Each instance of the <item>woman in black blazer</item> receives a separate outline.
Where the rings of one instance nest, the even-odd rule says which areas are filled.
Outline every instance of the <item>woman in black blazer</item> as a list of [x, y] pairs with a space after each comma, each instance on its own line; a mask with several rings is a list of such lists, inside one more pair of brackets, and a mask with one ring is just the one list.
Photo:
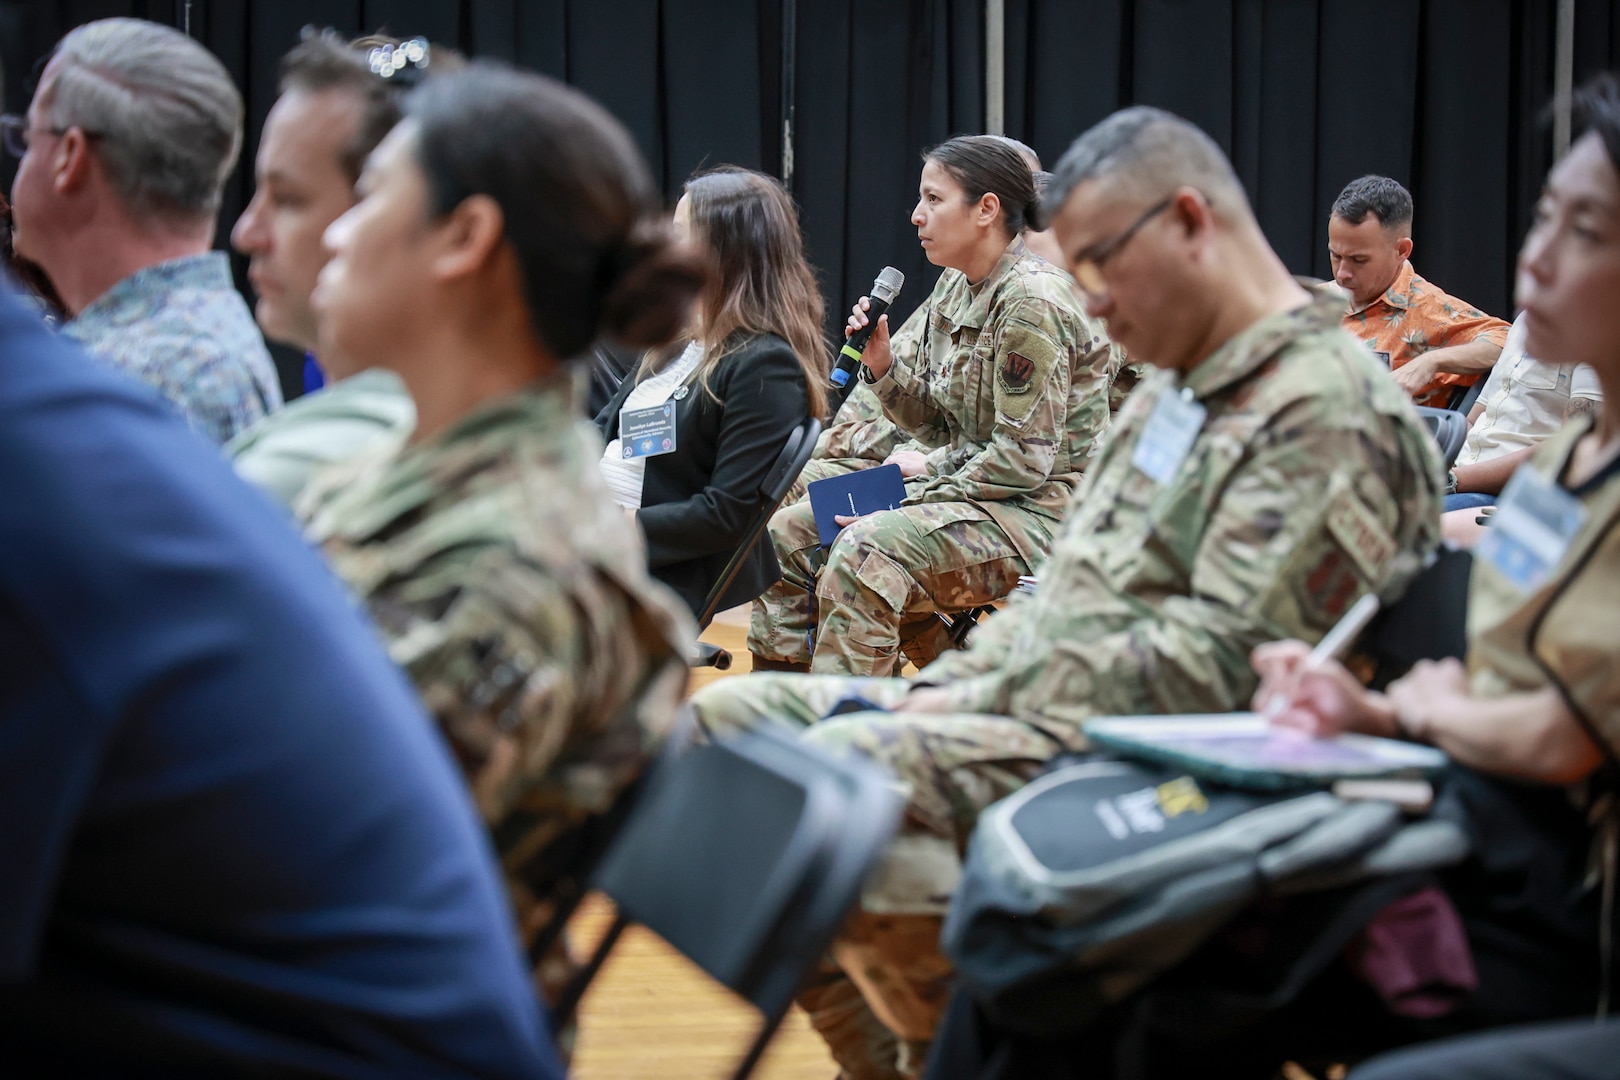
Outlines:
[[[693, 177], [675, 210], [675, 226], [708, 255], [717, 275], [697, 307], [688, 340], [647, 355], [596, 419], [608, 446], [601, 464], [616, 498], [634, 513], [646, 539], [650, 572], [680, 595], [696, 614], [759, 510], [756, 492], [789, 434], [809, 416], [825, 417], [828, 350], [822, 336], [823, 303], [803, 248], [792, 200], [775, 180], [757, 172], [727, 167]], [[673, 449], [629, 459], [619, 438], [624, 413], [673, 404]], [[763, 534], [721, 602], [721, 609], [750, 601], [778, 579], [780, 571], [769, 536]], [[657, 451], [667, 433], [661, 431], [652, 440]]]

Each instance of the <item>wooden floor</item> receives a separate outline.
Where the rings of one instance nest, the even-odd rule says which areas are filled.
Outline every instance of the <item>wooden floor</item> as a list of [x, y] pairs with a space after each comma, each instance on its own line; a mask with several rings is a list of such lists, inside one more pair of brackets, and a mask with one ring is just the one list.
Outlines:
[[[728, 1077], [757, 1030], [757, 1014], [648, 932], [639, 928], [628, 931], [583, 1001], [572, 1075], [580, 1080], [623, 1080]], [[793, 1009], [754, 1076], [766, 1080], [832, 1080], [838, 1071], [801, 1012]], [[705, 669], [694, 673], [694, 689], [717, 678], [732, 677], [750, 669], [745, 642], [747, 608], [720, 615], [703, 638], [731, 651], [736, 661], [729, 673]], [[610, 904], [594, 897], [588, 900], [570, 928], [579, 951], [594, 943], [613, 915]]]

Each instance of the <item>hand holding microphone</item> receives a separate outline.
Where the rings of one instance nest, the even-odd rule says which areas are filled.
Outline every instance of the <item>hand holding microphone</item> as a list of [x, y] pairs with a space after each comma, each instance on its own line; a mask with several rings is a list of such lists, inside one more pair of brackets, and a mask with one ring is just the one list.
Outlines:
[[845, 388], [857, 368], [863, 363], [879, 379], [886, 374], [892, 362], [887, 324], [883, 317], [903, 285], [904, 275], [893, 267], [885, 267], [874, 282], [870, 295], [862, 297], [856, 304], [846, 327], [846, 341], [840, 352], [831, 375], [834, 387]]

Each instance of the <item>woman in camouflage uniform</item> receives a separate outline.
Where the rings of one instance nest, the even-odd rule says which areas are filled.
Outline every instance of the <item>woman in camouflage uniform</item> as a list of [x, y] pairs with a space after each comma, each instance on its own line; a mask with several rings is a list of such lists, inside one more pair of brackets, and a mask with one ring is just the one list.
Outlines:
[[[808, 666], [817, 673], [889, 676], [897, 672], [901, 623], [938, 612], [962, 611], [1005, 596], [1046, 557], [1056, 527], [1093, 446], [1109, 424], [1109, 386], [1117, 363], [1100, 322], [1088, 319], [1068, 275], [1028, 250], [1021, 234], [1039, 213], [1030, 166], [1005, 140], [990, 135], [954, 138], [926, 153], [913, 220], [928, 260], [946, 269], [924, 308], [906, 324], [906, 346], [892, 350], [885, 315], [865, 348], [863, 372], [889, 420], [912, 442], [889, 456], [907, 478], [904, 503], [850, 523], [821, 558], [816, 547], [778, 548], [784, 580], [757, 606], [749, 640], [756, 668]], [[780, 512], [771, 529], [777, 539], [800, 534], [782, 514], [810, 514], [807, 505]], [[866, 312], [858, 305], [849, 327], [865, 326]], [[813, 610], [789, 600], [812, 594]]]
[[574, 379], [565, 363], [605, 332], [632, 346], [656, 347], [680, 332], [704, 277], [660, 214], [658, 194], [627, 132], [592, 100], [554, 81], [482, 62], [426, 83], [408, 100], [405, 119], [370, 156], [357, 187], [359, 201], [325, 235], [332, 256], [314, 296], [323, 348], [398, 373], [415, 401], [420, 420], [405, 448], [317, 478], [298, 505], [309, 534], [371, 611], [396, 661], [409, 673], [458, 756], [498, 848], [527, 934], [543, 921], [558, 872], [558, 842], [589, 816], [607, 809], [657, 750], [683, 688], [692, 627], [677, 601], [647, 577], [645, 555], [597, 473], [601, 443], [576, 417]]

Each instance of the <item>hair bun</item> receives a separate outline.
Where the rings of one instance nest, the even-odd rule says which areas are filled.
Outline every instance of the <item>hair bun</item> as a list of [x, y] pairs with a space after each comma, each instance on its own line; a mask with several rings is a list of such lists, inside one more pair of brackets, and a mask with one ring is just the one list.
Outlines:
[[601, 334], [631, 348], [650, 349], [669, 343], [688, 326], [691, 307], [709, 278], [699, 254], [677, 241], [668, 223], [660, 218], [645, 218], [609, 259], [611, 282], [606, 284], [599, 326]]

